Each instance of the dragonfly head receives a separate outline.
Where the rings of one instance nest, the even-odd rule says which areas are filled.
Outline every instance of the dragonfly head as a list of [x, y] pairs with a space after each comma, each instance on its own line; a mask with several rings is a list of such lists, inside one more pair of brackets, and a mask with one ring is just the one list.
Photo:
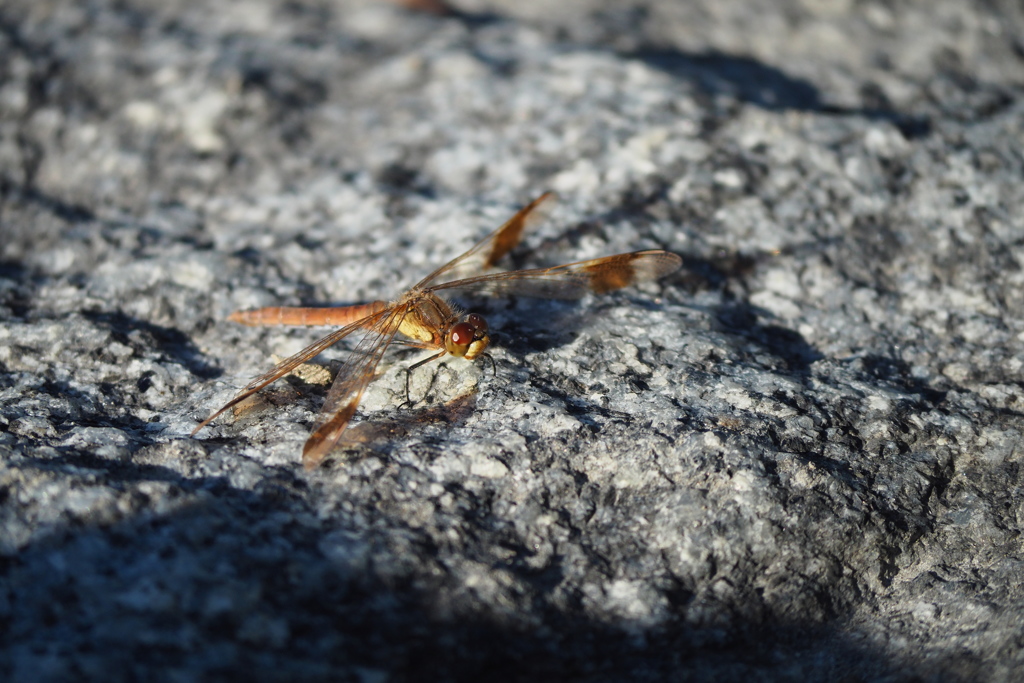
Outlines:
[[468, 360], [473, 360], [483, 352], [489, 344], [488, 327], [485, 319], [478, 314], [472, 313], [463, 317], [461, 321], [452, 326], [445, 337], [445, 348], [451, 355], [464, 357]]

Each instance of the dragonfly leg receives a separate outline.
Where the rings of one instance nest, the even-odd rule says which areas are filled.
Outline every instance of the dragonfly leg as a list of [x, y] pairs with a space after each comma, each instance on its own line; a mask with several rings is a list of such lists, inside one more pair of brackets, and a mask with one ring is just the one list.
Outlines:
[[[408, 406], [412, 406], [413, 402], [411, 398], [410, 381], [412, 371], [425, 364], [446, 355], [447, 351], [443, 350], [434, 355], [420, 361], [414, 364], [406, 369], [406, 401], [404, 405]], [[434, 384], [432, 379], [431, 386]], [[430, 388], [428, 386], [428, 394]]]
[[485, 352], [485, 353], [481, 354], [481, 357], [486, 358], [491, 363], [492, 367], [492, 376], [496, 379], [496, 364], [491, 354]]

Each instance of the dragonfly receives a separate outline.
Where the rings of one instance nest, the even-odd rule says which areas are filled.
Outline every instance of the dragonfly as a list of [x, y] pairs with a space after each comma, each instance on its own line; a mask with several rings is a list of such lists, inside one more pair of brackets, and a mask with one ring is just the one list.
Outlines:
[[493, 296], [509, 295], [561, 299], [577, 299], [589, 293], [602, 294], [643, 282], [656, 280], [681, 268], [681, 257], [663, 250], [638, 251], [543, 268], [496, 272], [486, 272], [521, 242], [523, 235], [549, 214], [557, 200], [555, 193], [546, 192], [518, 211], [511, 219], [467, 251], [435, 270], [395, 300], [336, 307], [271, 307], [235, 312], [227, 319], [246, 325], [341, 326], [336, 330], [283, 361], [250, 382], [238, 394], [194, 428], [193, 436], [217, 417], [357, 331], [365, 333], [339, 369], [303, 449], [302, 458], [305, 469], [314, 470], [336, 446], [353, 417], [382, 357], [393, 343], [434, 352], [409, 368], [410, 372], [421, 365], [448, 355], [472, 360], [484, 356], [490, 342], [488, 323], [479, 313], [464, 314], [443, 296], [460, 293]]

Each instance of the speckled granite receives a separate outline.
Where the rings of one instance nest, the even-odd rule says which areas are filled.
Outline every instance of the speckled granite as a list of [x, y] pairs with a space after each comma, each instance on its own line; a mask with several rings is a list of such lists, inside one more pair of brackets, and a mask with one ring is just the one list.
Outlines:
[[[0, 672], [3, 680], [644, 681], [736, 680], [1011, 681], [1024, 677], [1022, 561], [1024, 385], [1024, 15], [1018, 2], [852, 2], [845, 0], [458, 3], [461, 12], [443, 18], [378, 1], [5, 1], [0, 7]], [[550, 188], [563, 202], [512, 265], [544, 265], [637, 249], [666, 248], [685, 256], [685, 271], [657, 283], [573, 304], [522, 299], [476, 302], [496, 330], [495, 367], [455, 360], [413, 373], [413, 407], [403, 407], [409, 353], [390, 356], [366, 398], [350, 443], [313, 474], [302, 471], [299, 454], [325, 388], [291, 377], [238, 417], [224, 417], [192, 440], [190, 430], [255, 375], [317, 337], [316, 330], [246, 329], [223, 320], [238, 307], [356, 302], [395, 295]]]

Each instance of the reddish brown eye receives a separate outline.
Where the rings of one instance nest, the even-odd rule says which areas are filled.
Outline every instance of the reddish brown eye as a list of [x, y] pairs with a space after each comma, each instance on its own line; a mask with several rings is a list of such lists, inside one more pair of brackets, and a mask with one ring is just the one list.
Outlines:
[[452, 327], [450, 335], [452, 343], [459, 345], [468, 345], [473, 341], [475, 329], [470, 323], [465, 321], [459, 323]]
[[487, 331], [488, 327], [486, 320], [481, 315], [473, 313], [466, 316], [466, 321], [481, 333], [485, 333]]

